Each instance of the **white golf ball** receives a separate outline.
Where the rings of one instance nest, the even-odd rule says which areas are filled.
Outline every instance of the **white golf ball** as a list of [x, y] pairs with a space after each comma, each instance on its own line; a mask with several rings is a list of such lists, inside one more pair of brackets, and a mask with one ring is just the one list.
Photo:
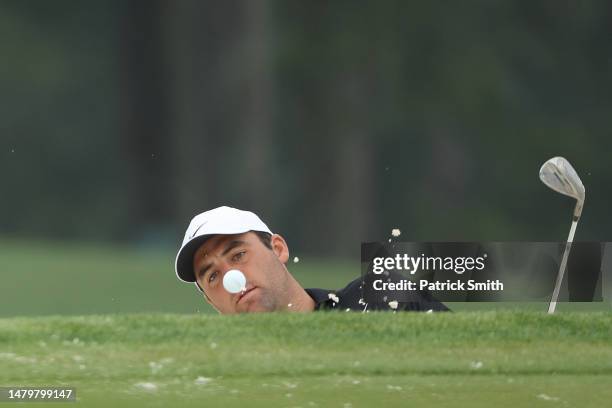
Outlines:
[[223, 278], [223, 285], [226, 290], [231, 293], [236, 293], [240, 292], [244, 290], [246, 286], [246, 279], [243, 273], [238, 270], [234, 269], [226, 272]]

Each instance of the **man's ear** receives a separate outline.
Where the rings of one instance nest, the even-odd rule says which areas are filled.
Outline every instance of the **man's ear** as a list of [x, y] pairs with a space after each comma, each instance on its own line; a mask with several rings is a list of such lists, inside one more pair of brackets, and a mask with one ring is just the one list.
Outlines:
[[283, 237], [278, 234], [273, 234], [271, 238], [271, 243], [273, 252], [275, 253], [277, 257], [283, 264], [287, 263], [289, 256], [289, 251], [288, 246], [286, 242]]

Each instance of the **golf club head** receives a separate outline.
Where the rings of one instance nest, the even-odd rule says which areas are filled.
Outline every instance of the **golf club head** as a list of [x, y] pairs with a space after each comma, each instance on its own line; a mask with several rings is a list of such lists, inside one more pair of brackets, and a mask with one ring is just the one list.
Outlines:
[[553, 190], [565, 195], [572, 197], [578, 201], [574, 215], [579, 217], [585, 200], [585, 189], [577, 173], [568, 161], [562, 157], [554, 157], [545, 162], [540, 168], [539, 177], [543, 183]]

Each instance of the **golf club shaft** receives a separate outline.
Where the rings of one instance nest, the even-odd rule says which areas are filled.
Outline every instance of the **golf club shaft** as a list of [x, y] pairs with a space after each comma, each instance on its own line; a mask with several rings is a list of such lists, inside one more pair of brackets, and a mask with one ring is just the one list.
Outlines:
[[563, 280], [564, 274], [566, 267], [570, 251], [572, 246], [573, 240], [579, 219], [578, 217], [574, 216], [574, 217], [568, 237], [562, 259], [556, 282], [555, 286], [549, 306], [548, 313], [551, 314], [555, 312], [557, 302], [561, 285]]

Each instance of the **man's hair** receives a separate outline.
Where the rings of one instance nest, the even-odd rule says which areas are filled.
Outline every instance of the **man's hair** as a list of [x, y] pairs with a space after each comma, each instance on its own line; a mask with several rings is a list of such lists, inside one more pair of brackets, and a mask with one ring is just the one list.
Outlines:
[[256, 231], [251, 231], [256, 234], [264, 246], [271, 250], [272, 249], [271, 238], [271, 234], [267, 233], [268, 232]]

